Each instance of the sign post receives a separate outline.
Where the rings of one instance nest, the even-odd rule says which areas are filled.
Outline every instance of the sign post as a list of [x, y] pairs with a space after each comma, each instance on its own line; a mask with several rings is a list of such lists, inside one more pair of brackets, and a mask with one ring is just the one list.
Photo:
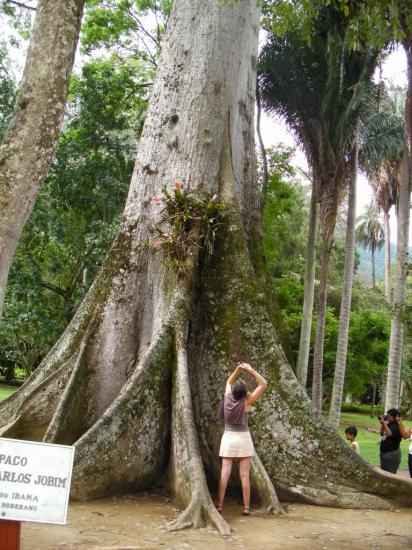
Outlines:
[[68, 446], [0, 438], [0, 550], [20, 550], [20, 537], [21, 521], [66, 524], [69, 495], [74, 453], [74, 447]]
[[2, 520], [0, 523], [0, 548], [3, 550], [20, 550], [20, 542], [21, 522], [14, 521]]

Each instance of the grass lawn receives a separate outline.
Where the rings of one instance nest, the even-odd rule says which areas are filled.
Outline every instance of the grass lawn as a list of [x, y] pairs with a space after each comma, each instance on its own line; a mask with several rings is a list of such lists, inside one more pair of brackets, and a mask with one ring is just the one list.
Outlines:
[[13, 386], [9, 386], [4, 384], [0, 384], [0, 401], [4, 400], [7, 397], [11, 394], [15, 392], [18, 388]]
[[[360, 453], [363, 458], [374, 465], [379, 466], [379, 448], [380, 438], [379, 434], [380, 426], [379, 422], [377, 418], [371, 418], [368, 414], [348, 413], [342, 413], [339, 430], [339, 434], [345, 439], [344, 431], [347, 426], [352, 425], [356, 426], [358, 430], [357, 440], [359, 443]], [[409, 441], [403, 440], [401, 444], [402, 456], [402, 460], [400, 468], [404, 469], [408, 468], [407, 464]], [[412, 422], [404, 419], [404, 425], [408, 428], [412, 426]]]

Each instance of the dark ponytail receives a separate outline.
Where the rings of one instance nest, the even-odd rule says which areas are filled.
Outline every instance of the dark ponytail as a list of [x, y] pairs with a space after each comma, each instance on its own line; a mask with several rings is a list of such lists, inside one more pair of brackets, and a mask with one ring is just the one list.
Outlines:
[[236, 401], [246, 398], [247, 394], [247, 390], [245, 382], [241, 380], [237, 380], [234, 385], [233, 387], [232, 394]]

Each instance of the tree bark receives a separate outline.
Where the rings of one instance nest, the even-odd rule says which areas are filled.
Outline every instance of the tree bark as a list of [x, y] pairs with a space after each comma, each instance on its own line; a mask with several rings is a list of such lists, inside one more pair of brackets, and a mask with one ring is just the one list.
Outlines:
[[299, 352], [297, 362], [297, 377], [303, 387], [306, 387], [311, 334], [314, 293], [315, 270], [316, 264], [316, 239], [318, 223], [318, 215], [319, 207], [316, 199], [314, 186], [312, 187], [309, 222], [306, 257], [303, 312], [300, 339]]
[[337, 429], [339, 426], [344, 385], [346, 366], [348, 342], [353, 281], [356, 243], [356, 234], [355, 230], [356, 218], [356, 195], [358, 163], [358, 145], [356, 139], [352, 154], [352, 165], [351, 176], [349, 182], [347, 227], [346, 231], [345, 254], [344, 278], [340, 312], [338, 340], [333, 387], [329, 415], [329, 423]]
[[323, 240], [322, 249], [322, 259], [317, 304], [317, 319], [315, 340], [314, 349], [313, 367], [312, 382], [312, 402], [315, 410], [320, 413], [322, 411], [323, 389], [323, 356], [327, 301], [328, 287], [328, 269], [333, 237]]
[[397, 408], [399, 404], [400, 379], [403, 343], [404, 322], [403, 318], [405, 301], [408, 253], [408, 246], [410, 211], [411, 173], [412, 133], [412, 40], [404, 44], [407, 60], [408, 87], [405, 108], [405, 147], [403, 157], [402, 179], [399, 192], [399, 208], [397, 230], [397, 244], [394, 293], [389, 352], [387, 380], [385, 402], [385, 409]]
[[385, 297], [389, 305], [392, 301], [392, 294], [391, 271], [391, 246], [390, 235], [389, 212], [384, 210], [384, 222], [385, 244]]
[[[176, 0], [169, 21], [122, 224], [103, 267], [63, 336], [25, 385], [0, 405], [1, 435], [74, 444], [76, 448], [72, 487], [72, 498], [93, 498], [117, 492], [134, 491], [159, 483], [165, 472], [178, 501], [186, 508], [169, 528], [213, 524], [224, 534], [229, 528], [211, 505], [209, 489], [219, 476], [218, 447], [223, 428], [215, 420], [229, 371], [240, 358], [254, 363], [269, 380], [268, 390], [251, 415], [250, 425], [258, 456], [252, 468], [252, 493], [270, 513], [281, 513], [276, 491], [285, 498], [338, 506], [388, 507], [390, 501], [412, 501], [412, 484], [378, 472], [344, 446], [337, 434], [316, 414], [286, 360], [270, 317], [262, 264], [251, 262], [257, 257], [259, 204], [255, 179], [253, 112], [259, 15], [255, 0], [239, 0], [232, 9], [218, 1]], [[173, 271], [171, 259], [161, 249], [156, 254], [147, 243], [152, 237], [150, 227], [160, 221], [163, 207], [152, 200], [166, 184], [171, 192], [177, 180], [194, 193], [214, 192], [228, 205], [213, 252], [207, 263], [192, 250], [187, 256], [183, 280]]]
[[79, 34], [84, 4], [84, 0], [69, 0], [65, 2], [57, 2], [53, 0], [39, 0], [21, 84], [17, 96], [15, 107], [9, 127], [0, 148], [0, 317], [2, 308], [9, 269], [23, 228], [30, 214], [43, 181], [47, 174], [54, 152], [63, 118], [69, 81]]

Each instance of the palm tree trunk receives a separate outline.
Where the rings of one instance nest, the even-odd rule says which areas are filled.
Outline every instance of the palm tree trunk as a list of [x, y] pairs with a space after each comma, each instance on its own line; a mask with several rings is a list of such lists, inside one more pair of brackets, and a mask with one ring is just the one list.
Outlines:
[[389, 216], [389, 212], [384, 210], [384, 222], [385, 244], [385, 295], [386, 299], [389, 304], [392, 302], [391, 275], [391, 252]]
[[376, 287], [376, 257], [375, 252], [376, 248], [373, 244], [371, 247], [371, 267], [372, 283], [372, 287], [375, 291]]
[[303, 387], [306, 387], [309, 355], [313, 308], [314, 294], [315, 267], [316, 263], [316, 237], [318, 222], [318, 215], [319, 207], [316, 200], [314, 186], [312, 188], [309, 224], [306, 254], [303, 313], [301, 329], [300, 342], [297, 364], [297, 377]]
[[314, 350], [312, 383], [312, 403], [316, 411], [321, 412], [322, 407], [323, 389], [322, 379], [323, 373], [323, 358], [324, 340], [327, 300], [328, 269], [331, 250], [332, 249], [333, 235], [323, 241], [322, 252], [322, 260], [318, 296], [317, 320], [315, 341]]
[[352, 291], [354, 272], [355, 248], [356, 189], [358, 164], [358, 145], [356, 140], [353, 151], [352, 166], [352, 171], [349, 186], [348, 212], [346, 234], [346, 245], [344, 275], [344, 280], [341, 304], [338, 340], [332, 397], [330, 405], [329, 418], [329, 423], [337, 429], [339, 425], [342, 400], [346, 367], [347, 351], [348, 341]]
[[412, 58], [412, 40], [403, 45], [407, 56], [408, 78], [408, 86], [405, 110], [405, 146], [403, 158], [403, 166], [402, 179], [399, 192], [399, 208], [397, 232], [397, 246], [395, 282], [389, 353], [389, 357], [385, 404], [385, 409], [399, 406], [400, 375], [403, 346], [403, 312], [405, 301], [407, 269], [407, 263], [410, 209], [410, 181], [411, 177], [410, 170], [411, 163], [412, 137]]
[[371, 418], [374, 418], [374, 410], [376, 398], [376, 381], [374, 381], [372, 385], [372, 392], [371, 411]]

